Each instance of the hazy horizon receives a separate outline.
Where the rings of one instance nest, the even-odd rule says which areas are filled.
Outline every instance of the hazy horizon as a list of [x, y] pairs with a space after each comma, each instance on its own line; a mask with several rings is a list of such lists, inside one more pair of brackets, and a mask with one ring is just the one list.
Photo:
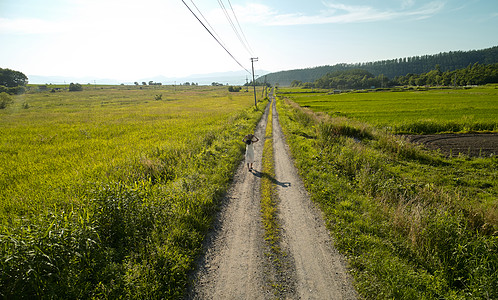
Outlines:
[[498, 45], [498, 38], [495, 31], [498, 26], [498, 2], [481, 0], [465, 1], [461, 0], [343, 1], [306, 1], [288, 0], [224, 1], [227, 12], [238, 31], [237, 37], [218, 2], [194, 2], [200, 11], [196, 11], [192, 1], [185, 1], [216, 35], [242, 67], [211, 37], [181, 1], [146, 0], [142, 1], [119, 0], [49, 0], [42, 2], [31, 0], [20, 1], [6, 0], [0, 3], [0, 67], [22, 71], [25, 75], [108, 78], [126, 82], [159, 76], [170, 78], [185, 78], [194, 74], [208, 74], [220, 72], [242, 71], [249, 75], [251, 68], [250, 57], [259, 57], [254, 68], [273, 72], [342, 63], [357, 63], [454, 51], [478, 50]]

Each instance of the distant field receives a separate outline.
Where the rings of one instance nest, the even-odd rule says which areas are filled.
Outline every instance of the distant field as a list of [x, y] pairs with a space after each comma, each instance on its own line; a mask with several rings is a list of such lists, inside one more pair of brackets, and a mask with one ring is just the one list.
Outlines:
[[308, 107], [314, 111], [322, 111], [334, 116], [344, 116], [365, 121], [376, 126], [390, 128], [397, 133], [428, 133], [474, 131], [498, 131], [498, 85], [490, 85], [482, 87], [474, 87], [467, 89], [437, 89], [423, 90], [354, 92], [330, 95], [325, 92], [312, 93], [308, 90], [298, 89], [282, 89], [278, 94], [290, 98], [301, 106]]
[[[38, 211], [48, 205], [78, 202], [80, 190], [85, 190], [87, 185], [117, 176], [128, 176], [122, 168], [126, 165], [147, 156], [147, 153], [157, 148], [197, 148], [204, 135], [213, 133], [226, 125], [228, 119], [242, 109], [250, 107], [253, 100], [250, 95], [243, 93], [228, 93], [227, 88], [197, 88], [173, 87], [130, 89], [120, 87], [96, 89], [91, 85], [82, 92], [49, 92], [26, 94], [15, 98], [15, 102], [5, 110], [0, 110], [0, 168], [2, 175], [0, 182], [0, 212], [7, 210], [12, 213], [23, 215], [31, 211]], [[29, 109], [21, 108], [24, 103], [28, 103]], [[155, 100], [156, 95], [161, 95], [162, 100]]]
[[244, 150], [242, 137], [253, 130], [262, 113], [254, 108], [254, 99], [251, 93], [229, 93], [227, 87], [144, 86], [87, 86], [81, 92], [55, 91], [33, 91], [13, 98], [14, 102], [0, 112], [0, 298], [63, 298], [77, 299], [154, 298], [160, 295], [168, 299], [180, 298], [185, 289], [187, 274], [200, 250], [202, 241], [220, 196], [224, 193]]

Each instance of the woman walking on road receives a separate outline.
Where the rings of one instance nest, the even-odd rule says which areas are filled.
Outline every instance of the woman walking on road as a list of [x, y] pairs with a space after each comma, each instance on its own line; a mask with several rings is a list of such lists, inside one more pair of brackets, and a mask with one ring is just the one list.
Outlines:
[[252, 134], [249, 134], [244, 137], [242, 141], [246, 144], [246, 149], [245, 160], [247, 164], [248, 169], [249, 173], [252, 169], [252, 167], [254, 160], [254, 148], [253, 143], [260, 141], [257, 137]]

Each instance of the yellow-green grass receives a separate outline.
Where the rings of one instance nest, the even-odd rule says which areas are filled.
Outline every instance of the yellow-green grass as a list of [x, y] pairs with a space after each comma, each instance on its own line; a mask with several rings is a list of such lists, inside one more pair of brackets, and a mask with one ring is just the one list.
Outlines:
[[265, 229], [265, 239], [271, 247], [277, 247], [278, 241], [278, 226], [276, 210], [277, 210], [276, 202], [277, 198], [276, 193], [276, 187], [271, 178], [274, 178], [275, 174], [274, 168], [272, 122], [272, 107], [270, 104], [269, 114], [267, 122], [263, 152], [262, 168], [262, 172], [264, 175], [261, 179], [261, 201], [263, 222]]
[[225, 87], [104, 87], [84, 86], [83, 92], [32, 92], [14, 97], [14, 102], [0, 112], [0, 254], [2, 264], [0, 274], [0, 297], [26, 297], [113, 298], [117, 296], [140, 298], [162, 295], [166, 298], [179, 297], [185, 290], [187, 274], [200, 250], [201, 243], [219, 199], [226, 189], [243, 152], [242, 136], [253, 129], [261, 114], [262, 102], [259, 110], [254, 110], [254, 99], [251, 93], [229, 93]]
[[309, 90], [295, 89], [285, 89], [280, 92], [302, 106], [307, 107], [316, 112], [325, 112], [333, 116], [344, 116], [367, 122], [376, 126], [391, 129], [397, 133], [427, 133], [470, 131], [498, 131], [497, 115], [498, 107], [498, 85], [489, 85], [464, 89], [391, 90], [383, 91], [357, 91], [338, 94], [329, 94], [325, 92], [310, 93]]
[[[246, 94], [230, 95], [221, 88], [200, 88], [176, 92], [170, 87], [159, 90], [139, 90], [103, 89], [80, 92], [35, 93], [16, 97], [15, 102], [7, 109], [0, 112], [0, 162], [2, 175], [1, 180], [0, 204], [1, 210], [15, 211], [14, 215], [22, 215], [30, 211], [38, 212], [48, 205], [78, 202], [89, 186], [111, 179], [125, 179], [135, 172], [127, 167], [146, 158], [149, 153], [157, 148], [187, 148], [193, 151], [202, 145], [205, 136], [212, 134], [229, 124], [235, 114], [251, 105], [251, 96]], [[163, 101], [155, 101], [154, 96], [159, 93], [163, 94]], [[29, 109], [20, 108], [23, 102], [29, 102]]]

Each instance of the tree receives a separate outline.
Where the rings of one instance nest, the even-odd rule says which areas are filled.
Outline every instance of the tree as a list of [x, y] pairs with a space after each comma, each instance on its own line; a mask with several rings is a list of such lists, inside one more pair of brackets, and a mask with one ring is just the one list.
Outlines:
[[25, 86], [28, 82], [28, 78], [21, 72], [9, 69], [4, 69], [0, 68], [0, 85], [7, 87], [12, 87]]
[[291, 83], [291, 87], [298, 87], [303, 85], [303, 82], [299, 80], [293, 80]]
[[70, 83], [69, 87], [69, 91], [82, 91], [83, 89], [82, 85], [78, 83], [74, 84], [75, 83]]

